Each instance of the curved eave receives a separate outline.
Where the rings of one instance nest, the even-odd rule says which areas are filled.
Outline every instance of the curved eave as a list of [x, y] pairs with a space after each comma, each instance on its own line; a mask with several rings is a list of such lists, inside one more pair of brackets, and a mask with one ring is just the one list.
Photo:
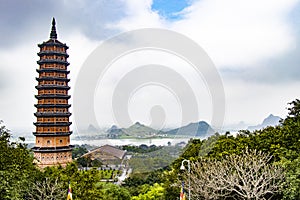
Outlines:
[[35, 104], [34, 106], [37, 108], [69, 108], [72, 106], [69, 104]]
[[65, 47], [66, 49], [70, 48], [64, 43], [61, 43], [60, 41], [52, 39], [49, 39], [48, 41], [41, 43], [43, 44], [38, 44], [38, 47], [43, 48], [41, 47], [48, 46], [52, 46]]
[[40, 99], [57, 98], [60, 99], [70, 99], [71, 96], [69, 95], [53, 94], [44, 94], [42, 95], [35, 95], [35, 98], [39, 100]]
[[39, 152], [43, 153], [46, 152], [44, 153], [51, 152], [60, 152], [73, 151], [71, 150], [75, 147], [72, 145], [68, 145], [70, 146], [62, 147], [34, 147], [31, 149], [35, 152]]
[[34, 87], [38, 90], [43, 89], [61, 89], [68, 90], [71, 88], [69, 86], [59, 85], [38, 85]]
[[35, 70], [39, 73], [44, 72], [58, 72], [68, 74], [70, 73], [70, 71], [63, 69], [49, 68], [47, 69], [37, 69]]
[[33, 114], [37, 117], [68, 117], [72, 115], [70, 112], [37, 112]]
[[33, 132], [33, 135], [39, 137], [46, 137], [61, 136], [70, 136], [72, 133], [72, 131], [68, 131], [70, 132], [55, 132], [57, 133], [45, 132], [43, 133]]
[[37, 61], [37, 64], [41, 65], [42, 64], [50, 64], [48, 63], [53, 64], [51, 63], [63, 64], [67, 66], [71, 63], [66, 62], [68, 61], [53, 59], [44, 59], [42, 60]]
[[44, 81], [42, 80], [49, 81], [63, 81], [68, 82], [71, 80], [67, 78], [55, 77], [39, 77], [41, 78], [37, 77], [36, 80], [39, 81]]
[[39, 122], [35, 122], [33, 123], [35, 126], [46, 127], [44, 126], [49, 127], [64, 127], [69, 126], [73, 123], [71, 122], [41, 122], [43, 123]]
[[49, 55], [54, 55], [63, 56], [67, 58], [70, 56], [65, 52], [55, 51], [39, 51], [41, 52], [37, 53], [38, 56]]

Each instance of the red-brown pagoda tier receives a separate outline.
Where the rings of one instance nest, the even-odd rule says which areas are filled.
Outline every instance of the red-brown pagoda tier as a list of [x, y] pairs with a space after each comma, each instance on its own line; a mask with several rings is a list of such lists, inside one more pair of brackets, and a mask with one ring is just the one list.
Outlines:
[[39, 69], [36, 70], [39, 75], [36, 79], [39, 83], [36, 87], [39, 93], [35, 96], [39, 103], [33, 105], [37, 108], [37, 112], [33, 114], [36, 116], [37, 120], [34, 124], [36, 127], [36, 131], [32, 133], [36, 138], [35, 147], [33, 147], [34, 155], [37, 160], [38, 165], [42, 168], [49, 166], [58, 165], [65, 166], [67, 163], [72, 161], [72, 145], [70, 145], [70, 136], [72, 133], [70, 129], [71, 122], [69, 122], [70, 112], [69, 113], [70, 104], [68, 104], [68, 99], [70, 99], [68, 82], [71, 80], [67, 78], [70, 71], [66, 70], [69, 64], [67, 61], [68, 55], [66, 51], [69, 47], [57, 40], [57, 36], [55, 24], [55, 19], [53, 18], [51, 31], [49, 40], [38, 45], [40, 49], [38, 55], [41, 59], [36, 63], [39, 64]]

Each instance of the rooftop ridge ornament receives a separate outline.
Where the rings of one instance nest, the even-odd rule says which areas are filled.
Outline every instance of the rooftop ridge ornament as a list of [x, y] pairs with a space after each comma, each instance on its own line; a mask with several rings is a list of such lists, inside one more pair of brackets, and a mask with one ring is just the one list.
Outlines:
[[52, 22], [52, 27], [50, 35], [50, 39], [52, 39], [56, 40], [57, 39], [56, 26], [55, 27], [56, 24], [54, 16]]

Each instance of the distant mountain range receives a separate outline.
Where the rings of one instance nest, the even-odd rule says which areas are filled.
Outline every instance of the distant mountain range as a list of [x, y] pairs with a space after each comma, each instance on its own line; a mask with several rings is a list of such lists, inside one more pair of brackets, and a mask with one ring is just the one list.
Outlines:
[[178, 135], [183, 136], [200, 137], [204, 137], [210, 135], [214, 133], [214, 131], [209, 124], [203, 121], [199, 121], [201, 122], [191, 123], [182, 127], [169, 130], [170, 131], [165, 131], [157, 130], [137, 122], [131, 126], [127, 128], [118, 128], [118, 127], [114, 125], [109, 129], [107, 131], [107, 136], [110, 138], [118, 138], [126, 136], [133, 137], [141, 138], [154, 137], [159, 137], [173, 135], [171, 136]]
[[[121, 128], [114, 125], [110, 128], [108, 130], [104, 131], [99, 130], [92, 125], [89, 125], [87, 132], [90, 134], [95, 132], [100, 137], [117, 138], [124, 138], [128, 137], [133, 138], [147, 138], [160, 137], [175, 136], [198, 137], [203, 138], [211, 135], [216, 132], [207, 122], [203, 121], [192, 123], [178, 128], [172, 129], [158, 130], [137, 122], [129, 127], [127, 128]], [[278, 125], [281, 118], [277, 116], [271, 114], [266, 118], [265, 118], [261, 124], [253, 126], [248, 126], [243, 122], [238, 123], [238, 124], [230, 126], [224, 129], [230, 131], [243, 130], [247, 129], [251, 131], [260, 129], [264, 128], [268, 126], [274, 126]]]
[[191, 123], [185, 126], [168, 131], [165, 133], [172, 135], [182, 135], [200, 137], [204, 137], [212, 134], [215, 132], [211, 127], [209, 124], [204, 121], [199, 121], [201, 122]]
[[271, 114], [266, 118], [265, 118], [261, 124], [254, 126], [249, 126], [247, 129], [251, 131], [253, 130], [257, 130], [265, 128], [269, 126], [274, 126], [278, 125], [281, 118], [279, 116], [275, 116], [272, 114]]
[[161, 135], [165, 134], [165, 132], [153, 129], [154, 128], [149, 127], [138, 122], [127, 128], [119, 128], [115, 125], [114, 125], [109, 129], [107, 131], [107, 136], [110, 138], [118, 138], [122, 136], [139, 137], [152, 137]]

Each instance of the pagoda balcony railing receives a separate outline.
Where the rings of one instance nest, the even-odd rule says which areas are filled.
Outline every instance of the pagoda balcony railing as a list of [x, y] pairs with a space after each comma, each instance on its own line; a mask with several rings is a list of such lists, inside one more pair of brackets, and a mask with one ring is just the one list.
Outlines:
[[65, 56], [67, 58], [70, 56], [65, 52], [61, 51], [47, 50], [42, 50], [44, 51], [39, 51], [41, 52], [37, 53], [38, 56], [49, 55], [54, 55]]
[[60, 89], [69, 90], [70, 88], [70, 86], [62, 85], [53, 84], [50, 84], [46, 85], [38, 85], [34, 87], [37, 89]]
[[40, 95], [36, 95], [34, 96], [38, 99], [51, 98], [69, 99], [72, 97], [70, 95], [60, 94], [42, 94]]
[[45, 116], [49, 117], [54, 116], [52, 117], [59, 116], [71, 116], [71, 113], [69, 112], [37, 112], [33, 114], [37, 117], [41, 117], [43, 116], [47, 117]]
[[39, 81], [45, 80], [45, 81], [49, 80], [50, 81], [55, 81], [53, 80], [62, 81], [69, 82], [70, 80], [70, 79], [63, 77], [52, 77], [54, 76], [49, 77], [45, 76], [46, 77], [37, 77], [36, 80]]
[[37, 69], [35, 70], [39, 73], [44, 72], [58, 72], [68, 74], [71, 72], [65, 69], [53, 68], [40, 68], [42, 69]]
[[69, 104], [35, 104], [33, 105], [37, 108], [56, 108], [54, 107], [61, 108], [69, 108], [72, 106]]
[[38, 61], [37, 60], [37, 64], [42, 65], [40, 64], [54, 63], [63, 64], [67, 66], [70, 64], [68, 62], [64, 60], [52, 59], [42, 59]]
[[74, 145], [68, 145], [70, 146], [58, 147], [34, 147], [31, 149], [35, 152], [58, 152], [67, 151], [71, 151], [74, 147]]
[[34, 122], [33, 124], [36, 126], [42, 126], [40, 127], [45, 126], [50, 126], [48, 127], [52, 126], [50, 127], [55, 126], [69, 126], [73, 123], [71, 122]]
[[36, 136], [41, 136], [45, 137], [49, 136], [47, 137], [58, 136], [68, 136], [72, 134], [74, 132], [70, 131], [68, 132], [33, 132], [33, 135]]

